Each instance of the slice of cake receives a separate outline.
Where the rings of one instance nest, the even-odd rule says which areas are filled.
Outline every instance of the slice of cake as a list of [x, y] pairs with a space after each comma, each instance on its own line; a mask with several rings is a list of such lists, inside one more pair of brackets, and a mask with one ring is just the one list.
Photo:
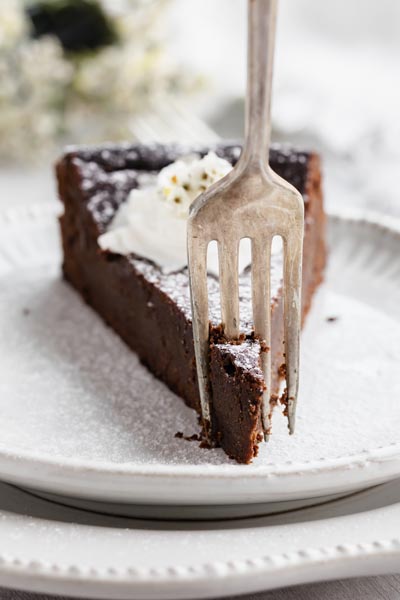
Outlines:
[[[126, 202], [131, 191], [142, 186], [144, 181], [182, 156], [195, 153], [204, 157], [210, 148], [186, 148], [179, 146], [108, 145], [100, 148], [78, 148], [69, 150], [57, 165], [59, 192], [65, 210], [60, 220], [64, 255], [63, 270], [65, 278], [80, 292], [83, 297], [138, 355], [143, 363], [162, 380], [192, 408], [200, 412], [192, 331], [188, 275], [186, 267], [170, 273], [147, 258], [133, 254], [124, 255], [100, 248], [99, 239], [108, 229], [121, 205]], [[258, 445], [262, 439], [261, 405], [264, 382], [260, 366], [261, 344], [253, 337], [251, 311], [251, 273], [248, 267], [240, 276], [240, 302], [242, 343], [234, 344], [224, 339], [219, 328], [220, 321], [218, 281], [213, 274], [209, 275], [210, 339], [210, 379], [213, 425], [212, 438], [229, 456], [242, 463], [249, 463], [257, 453]], [[303, 321], [309, 309], [313, 294], [322, 277], [325, 260], [324, 228], [325, 222], [322, 200], [320, 165], [316, 154], [273, 146], [270, 155], [271, 167], [300, 191], [305, 200], [305, 228], [303, 270]], [[277, 397], [284, 370], [283, 325], [281, 288], [281, 254], [274, 254], [272, 265], [272, 338], [273, 392]], [[235, 164], [242, 148], [236, 144], [221, 144], [213, 148], [217, 155]]]

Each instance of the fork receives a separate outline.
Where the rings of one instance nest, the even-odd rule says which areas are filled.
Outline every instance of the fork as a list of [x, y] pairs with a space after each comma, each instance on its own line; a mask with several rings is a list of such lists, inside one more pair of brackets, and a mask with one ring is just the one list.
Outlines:
[[245, 138], [244, 148], [237, 164], [230, 173], [199, 196], [191, 205], [188, 223], [188, 263], [190, 282], [194, 342], [201, 406], [201, 413], [205, 434], [209, 441], [212, 426], [209, 383], [209, 330], [207, 276], [207, 247], [212, 240], [218, 244], [220, 278], [221, 318], [225, 336], [231, 340], [238, 340], [240, 332], [238, 254], [240, 239], [250, 238], [252, 250], [252, 305], [254, 334], [263, 344], [265, 351], [261, 353], [261, 365], [265, 382], [262, 404], [262, 428], [267, 441], [270, 431], [271, 370], [271, 310], [270, 273], [271, 247], [273, 236], [282, 237], [284, 254], [283, 267], [284, 325], [287, 412], [289, 432], [294, 433], [299, 376], [299, 340], [301, 317], [301, 282], [304, 217], [303, 199], [296, 189], [272, 171], [268, 162], [270, 138], [270, 107], [277, 0], [248, 0], [248, 63]]

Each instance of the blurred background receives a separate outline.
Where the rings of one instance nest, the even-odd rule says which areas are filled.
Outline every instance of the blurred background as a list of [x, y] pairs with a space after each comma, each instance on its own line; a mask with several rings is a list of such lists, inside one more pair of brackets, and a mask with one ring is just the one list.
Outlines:
[[[65, 143], [89, 143], [107, 140], [151, 139], [206, 142], [219, 136], [231, 138], [242, 137], [246, 55], [246, 0], [0, 0], [0, 203], [48, 201], [55, 198], [51, 165]], [[323, 156], [328, 210], [362, 209], [400, 216], [400, 202], [396, 184], [400, 169], [400, 2], [396, 0], [337, 0], [328, 3], [317, 0], [280, 0], [273, 97], [273, 140], [316, 148]]]

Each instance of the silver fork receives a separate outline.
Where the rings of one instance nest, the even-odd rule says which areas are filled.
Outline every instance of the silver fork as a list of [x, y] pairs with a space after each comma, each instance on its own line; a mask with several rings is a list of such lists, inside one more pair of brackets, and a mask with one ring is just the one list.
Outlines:
[[230, 173], [199, 196], [192, 204], [188, 224], [188, 262], [190, 281], [194, 339], [203, 424], [207, 436], [211, 426], [211, 416], [208, 377], [209, 332], [207, 274], [207, 247], [212, 240], [218, 242], [220, 274], [221, 318], [226, 338], [237, 340], [240, 332], [239, 304], [238, 257], [239, 243], [242, 238], [250, 238], [252, 246], [252, 301], [254, 333], [265, 344], [267, 351], [262, 353], [262, 368], [266, 385], [262, 406], [262, 420], [264, 435], [267, 440], [270, 428], [271, 370], [271, 332], [270, 263], [272, 237], [282, 236], [284, 252], [284, 324], [288, 426], [290, 433], [294, 433], [299, 374], [299, 338], [301, 318], [301, 281], [304, 210], [302, 197], [296, 189], [272, 171], [268, 163], [270, 136], [270, 107], [277, 0], [248, 0], [248, 69], [245, 144], [239, 161]]

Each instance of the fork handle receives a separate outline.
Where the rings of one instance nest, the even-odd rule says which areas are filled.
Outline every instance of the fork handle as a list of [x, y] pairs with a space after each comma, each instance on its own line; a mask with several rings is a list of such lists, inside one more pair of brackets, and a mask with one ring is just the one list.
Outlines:
[[245, 122], [245, 141], [242, 159], [246, 165], [262, 168], [268, 165], [268, 156], [270, 141], [270, 132], [271, 128], [270, 113], [272, 85], [273, 61], [275, 39], [277, 0], [248, 0], [248, 51], [246, 113]]

